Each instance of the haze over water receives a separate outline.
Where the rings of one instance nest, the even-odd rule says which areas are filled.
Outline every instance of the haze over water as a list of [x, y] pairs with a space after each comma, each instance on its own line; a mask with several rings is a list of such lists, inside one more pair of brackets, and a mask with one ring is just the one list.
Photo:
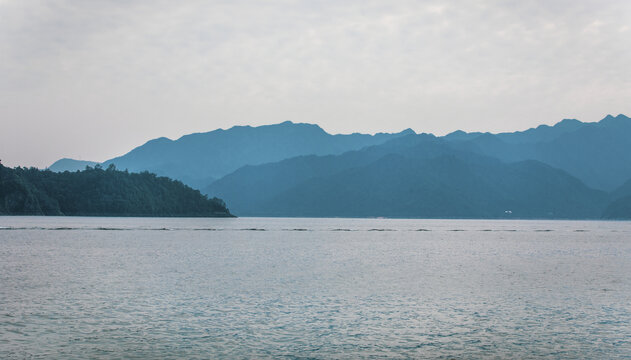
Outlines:
[[216, 358], [264, 358], [437, 357], [478, 358], [482, 357], [631, 358], [631, 222], [535, 221], [233, 218], [229, 219], [83, 218], [0, 217], [0, 358]]

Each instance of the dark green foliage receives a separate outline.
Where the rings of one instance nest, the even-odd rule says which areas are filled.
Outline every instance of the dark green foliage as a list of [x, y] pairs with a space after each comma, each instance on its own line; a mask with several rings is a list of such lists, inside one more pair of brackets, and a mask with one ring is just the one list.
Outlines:
[[223, 201], [216, 198], [211, 199], [177, 181], [146, 172], [135, 174], [116, 170], [112, 164], [105, 170], [99, 166], [81, 171], [60, 173], [32, 168], [6, 168], [0, 164], [0, 214], [19, 215], [61, 215], [96, 216], [231, 216]]

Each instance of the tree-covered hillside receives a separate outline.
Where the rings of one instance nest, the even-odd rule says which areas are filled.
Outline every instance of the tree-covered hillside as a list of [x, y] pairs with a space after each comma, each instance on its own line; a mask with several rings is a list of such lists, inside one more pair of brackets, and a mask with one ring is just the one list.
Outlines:
[[214, 198], [210, 199], [193, 189], [179, 182], [147, 172], [133, 173], [118, 171], [112, 165], [105, 170], [99, 167], [87, 168], [83, 171], [58, 173], [46, 170], [19, 168], [12, 169], [0, 165], [0, 215], [64, 215], [87, 216], [180, 216], [203, 217], [221, 217], [232, 216], [221, 199]]

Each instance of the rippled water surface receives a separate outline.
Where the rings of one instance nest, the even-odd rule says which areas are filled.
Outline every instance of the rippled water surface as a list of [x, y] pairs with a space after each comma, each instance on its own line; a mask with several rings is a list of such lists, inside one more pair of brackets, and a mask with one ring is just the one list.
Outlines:
[[631, 222], [408, 220], [362, 219], [192, 219], [0, 217], [0, 358], [406, 358], [631, 358]]

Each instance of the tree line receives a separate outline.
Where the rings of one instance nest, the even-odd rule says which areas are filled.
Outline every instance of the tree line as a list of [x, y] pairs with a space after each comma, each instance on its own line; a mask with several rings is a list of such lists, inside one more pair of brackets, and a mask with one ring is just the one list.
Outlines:
[[89, 167], [82, 171], [57, 173], [52, 171], [21, 167], [9, 168], [0, 164], [0, 215], [61, 215], [84, 216], [180, 216], [203, 217], [223, 217], [232, 216], [223, 200], [216, 198], [210, 198], [180, 182], [148, 172], [132, 173], [117, 170], [113, 164], [104, 170], [100, 165]]

